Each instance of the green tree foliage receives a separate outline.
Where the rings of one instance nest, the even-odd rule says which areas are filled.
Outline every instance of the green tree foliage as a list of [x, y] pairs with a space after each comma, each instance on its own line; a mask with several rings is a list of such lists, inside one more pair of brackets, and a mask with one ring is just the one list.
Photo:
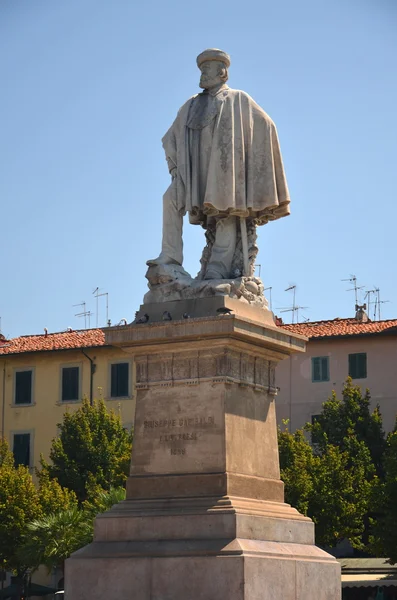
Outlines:
[[42, 458], [41, 463], [43, 471], [47, 472], [51, 479], [56, 478], [62, 486], [74, 491], [81, 503], [87, 499], [87, 482], [94, 483], [106, 490], [124, 485], [129, 471], [132, 441], [132, 435], [123, 427], [119, 416], [112, 411], [107, 411], [103, 401], [95, 401], [92, 407], [86, 399], [80, 409], [73, 413], [65, 413], [63, 422], [58, 425], [60, 432], [59, 437], [53, 440], [50, 452], [50, 464]]
[[307, 516], [309, 509], [309, 503], [313, 490], [313, 468], [314, 458], [312, 449], [305, 436], [302, 430], [298, 430], [292, 435], [285, 426], [284, 430], [279, 429], [278, 435], [281, 478], [284, 482], [285, 488], [286, 501], [296, 508], [300, 512]]
[[38, 517], [41, 511], [38, 494], [28, 469], [22, 466], [15, 468], [13, 454], [9, 451], [5, 440], [0, 440], [0, 541], [0, 560], [4, 569], [14, 571], [20, 570], [21, 566], [16, 555], [17, 550], [20, 545], [25, 534], [28, 522]]
[[98, 514], [111, 509], [113, 505], [114, 505], [126, 499], [126, 491], [124, 487], [112, 488], [108, 491], [102, 489], [98, 485], [91, 481], [91, 482], [87, 487], [87, 500], [83, 502], [83, 507], [93, 518]]
[[322, 453], [329, 444], [337, 446], [342, 450], [348, 450], [349, 440], [353, 435], [368, 448], [373, 463], [379, 476], [383, 474], [383, 455], [386, 447], [385, 434], [382, 424], [382, 418], [378, 406], [371, 413], [369, 389], [362, 395], [360, 386], [353, 385], [351, 378], [347, 378], [342, 393], [342, 399], [338, 399], [335, 392], [323, 405], [322, 411], [314, 424], [309, 424], [305, 427], [311, 434], [312, 443]]
[[7, 442], [0, 440], [0, 562], [4, 569], [12, 571], [22, 576], [27, 567], [32, 568], [38, 566], [35, 561], [27, 563], [20, 560], [19, 549], [24, 542], [28, 533], [28, 524], [32, 521], [42, 517], [45, 513], [57, 511], [60, 507], [65, 508], [77, 505], [77, 499], [72, 492], [62, 489], [56, 480], [51, 481], [44, 476], [36, 487], [28, 468], [21, 466], [15, 467], [13, 455], [8, 448]]
[[285, 484], [286, 501], [306, 515], [311, 517], [316, 525], [316, 542], [323, 546], [334, 546], [344, 538], [348, 538], [354, 547], [362, 547], [361, 538], [364, 532], [364, 518], [368, 510], [368, 505], [371, 492], [370, 474], [374, 475], [374, 469], [369, 452], [364, 443], [358, 441], [351, 432], [344, 444], [345, 450], [328, 443], [321, 452], [315, 452], [304, 434], [303, 430], [299, 430], [292, 434], [284, 430], [279, 432], [279, 442], [281, 477]]
[[387, 437], [387, 446], [384, 458], [384, 480], [378, 483], [374, 491], [374, 504], [376, 515], [372, 520], [372, 535], [371, 540], [373, 552], [379, 556], [387, 556], [392, 564], [397, 563], [397, 420], [395, 428]]
[[375, 472], [369, 452], [364, 443], [351, 436], [343, 450], [336, 446], [329, 444], [321, 454], [315, 456], [312, 473], [313, 481], [313, 492], [310, 498], [308, 514], [316, 524], [316, 540], [320, 545], [333, 547], [347, 537], [353, 547], [362, 549], [364, 545], [363, 537], [366, 532], [367, 514], [370, 508], [371, 492]]
[[75, 551], [92, 541], [93, 533], [93, 520], [91, 515], [77, 506], [65, 510], [61, 509], [54, 513], [44, 516], [29, 523], [27, 527], [28, 534], [25, 539], [25, 543], [20, 546], [18, 554], [20, 561], [31, 564], [35, 561], [37, 565], [44, 565], [50, 570], [57, 567], [64, 568], [64, 561]]
[[93, 483], [89, 489], [89, 498], [80, 507], [76, 504], [66, 509], [60, 508], [56, 511], [33, 521], [27, 525], [28, 534], [23, 544], [20, 548], [18, 554], [20, 561], [29, 564], [35, 562], [46, 566], [49, 571], [57, 567], [64, 570], [64, 562], [71, 554], [92, 541], [93, 537], [93, 527], [94, 519], [97, 514], [108, 510], [116, 503], [125, 499], [125, 488], [111, 488], [108, 492]]

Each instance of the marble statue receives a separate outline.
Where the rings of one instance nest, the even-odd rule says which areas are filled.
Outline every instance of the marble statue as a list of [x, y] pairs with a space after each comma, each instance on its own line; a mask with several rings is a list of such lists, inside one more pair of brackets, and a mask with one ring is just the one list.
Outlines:
[[[197, 64], [201, 72], [200, 85], [203, 91], [189, 99], [180, 109], [174, 122], [162, 140], [172, 181], [163, 198], [163, 233], [161, 254], [155, 259], [147, 261], [149, 267], [147, 275], [150, 291], [145, 297], [145, 302], [177, 299], [210, 295], [221, 293], [237, 297], [245, 297], [246, 301], [264, 305], [262, 282], [254, 276], [254, 262], [258, 250], [256, 244], [256, 227], [289, 214], [289, 196], [276, 129], [272, 120], [250, 96], [243, 91], [230, 89], [227, 84], [230, 56], [219, 49], [207, 49], [197, 57]], [[182, 237], [183, 217], [187, 212], [190, 223], [201, 225], [206, 231], [207, 244], [203, 251], [200, 274], [194, 280], [183, 268], [183, 244]]]

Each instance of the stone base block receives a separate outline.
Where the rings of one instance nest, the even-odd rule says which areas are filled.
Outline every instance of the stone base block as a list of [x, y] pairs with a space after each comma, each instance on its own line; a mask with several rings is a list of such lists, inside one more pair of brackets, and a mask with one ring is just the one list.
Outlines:
[[95, 543], [77, 552], [66, 562], [66, 600], [86, 600], [91, 597], [100, 600], [119, 599], [128, 600], [237, 600], [339, 600], [341, 595], [339, 563], [316, 546], [243, 539], [225, 540], [213, 540], [159, 541], [141, 542], [109, 542]]

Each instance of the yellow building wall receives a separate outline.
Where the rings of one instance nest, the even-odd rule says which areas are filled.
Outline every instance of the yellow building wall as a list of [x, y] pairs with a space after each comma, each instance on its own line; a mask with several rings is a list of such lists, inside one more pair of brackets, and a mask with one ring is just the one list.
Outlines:
[[[8, 441], [12, 450], [14, 433], [31, 433], [31, 467], [39, 466], [40, 454], [48, 458], [52, 440], [58, 433], [57, 424], [62, 422], [64, 413], [68, 411], [73, 412], [81, 406], [81, 399], [90, 395], [90, 379], [91, 365], [80, 349], [47, 352], [35, 352], [4, 356], [0, 357], [0, 435]], [[135, 412], [135, 404], [134, 369], [132, 357], [118, 348], [108, 347], [83, 349], [94, 361], [96, 371], [93, 377], [93, 398], [104, 398], [107, 407], [120, 415], [123, 425], [128, 428], [132, 428]], [[110, 399], [110, 364], [117, 361], [130, 363], [130, 395], [126, 398]], [[81, 386], [81, 398], [78, 402], [61, 402], [61, 368], [67, 366], [76, 366], [80, 366]], [[14, 386], [15, 370], [33, 368], [33, 404], [20, 406], [14, 404]]]

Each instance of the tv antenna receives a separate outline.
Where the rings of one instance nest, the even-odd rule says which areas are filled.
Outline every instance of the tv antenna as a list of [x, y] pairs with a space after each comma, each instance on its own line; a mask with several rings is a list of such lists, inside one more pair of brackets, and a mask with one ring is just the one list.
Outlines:
[[375, 288], [376, 297], [375, 304], [375, 315], [376, 313], [376, 309], [378, 313], [378, 319], [380, 322], [381, 318], [381, 304], [390, 302], [387, 300], [381, 300], [380, 297], [380, 290], [379, 288]]
[[[373, 320], [381, 320], [381, 304], [389, 302], [388, 300], [380, 300], [380, 289], [374, 285], [374, 289], [366, 291], [365, 299], [368, 297], [368, 314], [370, 311], [370, 305], [373, 304], [374, 306]], [[375, 300], [371, 301], [371, 295], [375, 296]]]
[[80, 303], [72, 306], [75, 307], [79, 306], [83, 307], [83, 308], [82, 312], [78, 313], [75, 314], [76, 317], [84, 317], [84, 328], [87, 329], [87, 316], [88, 318], [88, 326], [90, 329], [90, 318], [93, 313], [91, 311], [87, 311], [86, 308], [86, 303], [87, 302], [83, 301]]
[[350, 278], [346, 279], [342, 279], [342, 281], [348, 281], [353, 284], [353, 288], [345, 291], [353, 291], [354, 289], [355, 295], [355, 303], [357, 306], [358, 302], [358, 290], [364, 289], [365, 286], [358, 286], [357, 283], [357, 278], [355, 275], [351, 275]]
[[99, 293], [101, 288], [97, 287], [92, 293], [95, 295], [96, 299], [96, 327], [98, 327], [99, 315], [99, 297], [106, 297], [106, 322], [110, 321], [109, 320], [108, 311], [108, 296], [109, 294], [107, 292]]
[[300, 306], [296, 305], [296, 288], [297, 288], [296, 284], [294, 284], [285, 289], [285, 291], [293, 291], [293, 303], [292, 307], [277, 309], [281, 312], [291, 312], [292, 314], [292, 323], [295, 323], [295, 313], [297, 318], [297, 322], [299, 322], [299, 310], [309, 308], [306, 306]]

